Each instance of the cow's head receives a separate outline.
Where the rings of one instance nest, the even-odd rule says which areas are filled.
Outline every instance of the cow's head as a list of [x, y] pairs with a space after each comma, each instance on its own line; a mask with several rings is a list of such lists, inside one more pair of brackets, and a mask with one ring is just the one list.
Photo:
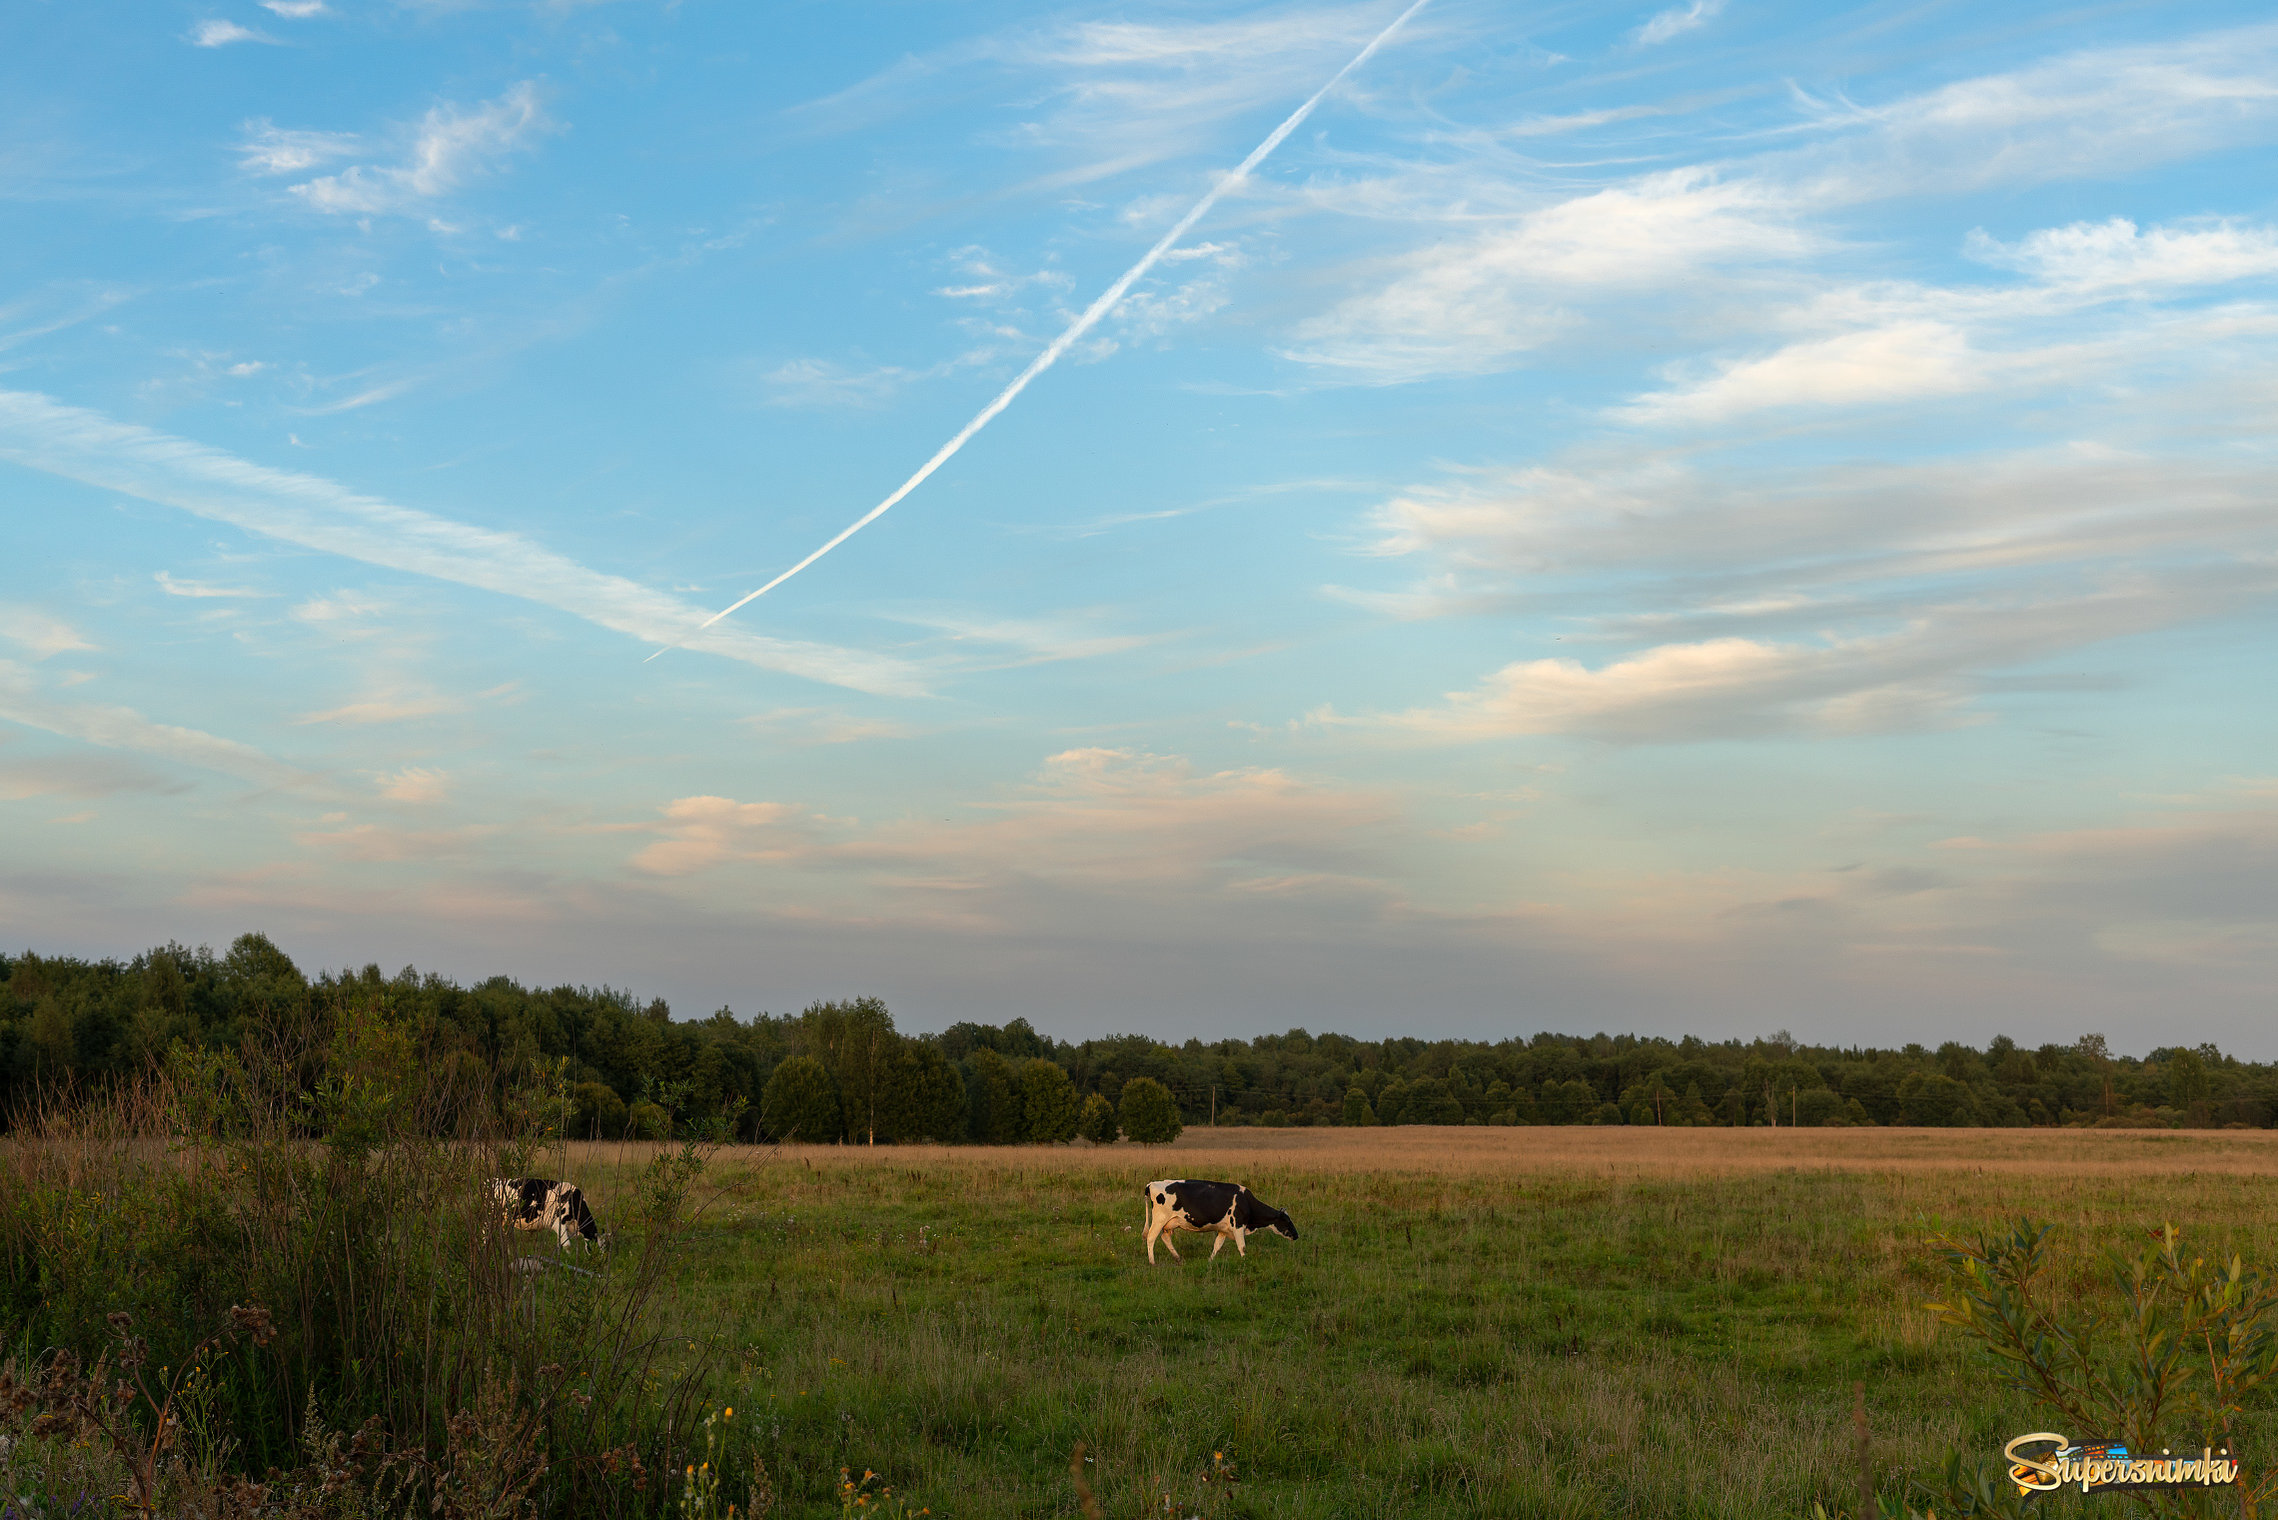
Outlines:
[[1264, 1203], [1245, 1188], [1236, 1201], [1234, 1223], [1245, 1231], [1257, 1231], [1270, 1230], [1294, 1242], [1298, 1237], [1298, 1232], [1289, 1215]]

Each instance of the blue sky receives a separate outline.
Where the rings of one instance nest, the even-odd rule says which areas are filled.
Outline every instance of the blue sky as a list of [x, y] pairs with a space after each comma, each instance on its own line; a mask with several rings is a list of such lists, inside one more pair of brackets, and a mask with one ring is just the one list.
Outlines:
[[779, 590], [649, 662], [886, 496], [1400, 9], [1391, 5], [222, 3], [17, 5], [0, 29], [0, 915], [14, 943], [95, 954], [266, 929], [301, 960], [628, 985], [691, 1015], [877, 992], [910, 1028], [1023, 1015], [1055, 1033], [1684, 1031], [1856, 1041], [2109, 1034], [2124, 1049], [2192, 1038], [2277, 1056], [2278, 765], [2273, 765], [2278, 27], [2248, 5], [1521, 6], [1433, 0], [1004, 414], [895, 510]]

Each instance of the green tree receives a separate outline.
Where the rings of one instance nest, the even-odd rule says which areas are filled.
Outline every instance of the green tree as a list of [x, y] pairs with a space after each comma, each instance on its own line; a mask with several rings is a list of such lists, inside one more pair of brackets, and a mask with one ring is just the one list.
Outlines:
[[1358, 1086], [1349, 1087], [1344, 1098], [1341, 1118], [1344, 1125], [1357, 1127], [1374, 1126], [1377, 1122], [1376, 1115], [1368, 1101], [1366, 1093]]
[[1129, 1139], [1142, 1144], [1165, 1144], [1177, 1139], [1183, 1127], [1177, 1106], [1168, 1089], [1154, 1079], [1142, 1077], [1125, 1083], [1119, 1107], [1120, 1128]]
[[1027, 1061], [1019, 1072], [1019, 1095], [1023, 1119], [1023, 1139], [1033, 1143], [1062, 1143], [1076, 1138], [1080, 1109], [1079, 1097], [1065, 1070], [1052, 1060], [1040, 1058]]
[[1541, 1111], [1545, 1123], [1556, 1125], [1582, 1124], [1598, 1103], [1596, 1092], [1588, 1083], [1579, 1079], [1544, 1084], [1541, 1100]]
[[2185, 1110], [2194, 1122], [2205, 1123], [2212, 1084], [2207, 1064], [2194, 1050], [2177, 1049], [2169, 1053], [2166, 1063], [2166, 1086], [2169, 1100], [2175, 1107]]
[[964, 1083], [968, 1105], [968, 1134], [972, 1141], [989, 1144], [1015, 1144], [1022, 1138], [1022, 1115], [1012, 1065], [992, 1048], [975, 1047], [965, 1059]]
[[873, 996], [849, 1001], [814, 1003], [799, 1018], [798, 1037], [803, 1050], [827, 1067], [836, 1087], [848, 1137], [870, 1144], [881, 1138], [880, 1109], [887, 1109], [884, 1138], [891, 1138], [894, 1119], [892, 1081], [903, 1044], [884, 1003]]
[[909, 1121], [897, 1135], [897, 1139], [926, 1139], [945, 1144], [961, 1143], [967, 1136], [968, 1113], [965, 1086], [956, 1067], [942, 1051], [929, 1040], [908, 1041], [908, 1055], [914, 1067], [914, 1093]]
[[1377, 1095], [1375, 1106], [1379, 1124], [1393, 1126], [1409, 1122], [1406, 1112], [1409, 1090], [1405, 1080], [1395, 1076]]
[[1119, 1126], [1115, 1107], [1101, 1094], [1093, 1093], [1086, 1098], [1079, 1117], [1078, 1130], [1082, 1137], [1098, 1144], [1113, 1144], [1117, 1138]]
[[780, 1064], [766, 1085], [761, 1106], [765, 1130], [778, 1139], [820, 1143], [835, 1142], [844, 1136], [842, 1103], [831, 1073], [822, 1062], [810, 1056], [794, 1056]]
[[628, 1108], [613, 1089], [604, 1083], [588, 1081], [575, 1084], [571, 1089], [572, 1109], [569, 1134], [572, 1139], [618, 1139], [625, 1134]]
[[1795, 1095], [1791, 1112], [1794, 1123], [1807, 1127], [1847, 1126], [1849, 1120], [1844, 1101], [1837, 1093], [1824, 1088], [1805, 1090]]
[[1942, 1073], [1928, 1073], [1918, 1070], [1908, 1074], [1899, 1086], [1898, 1097], [1904, 1123], [1909, 1125], [1954, 1127], [1972, 1125], [1977, 1118], [1970, 1090], [1962, 1083]]

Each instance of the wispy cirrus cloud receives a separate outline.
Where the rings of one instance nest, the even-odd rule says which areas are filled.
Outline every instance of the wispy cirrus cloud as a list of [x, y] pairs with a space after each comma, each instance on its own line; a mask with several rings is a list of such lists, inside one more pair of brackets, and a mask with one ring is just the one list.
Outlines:
[[686, 647], [819, 681], [880, 694], [914, 695], [926, 686], [918, 669], [901, 660], [838, 647], [776, 639], [725, 626], [696, 633], [704, 611], [668, 593], [583, 566], [520, 535], [458, 522], [358, 493], [320, 477], [261, 466], [200, 444], [59, 403], [35, 393], [0, 391], [0, 458], [232, 524], [244, 530], [330, 554], [547, 605], [647, 644], [685, 643]]
[[275, 45], [277, 40], [262, 33], [225, 19], [209, 18], [195, 23], [187, 38], [192, 45], [203, 48], [216, 48], [243, 42], [250, 42]]
[[1235, 118], [1303, 93], [1389, 19], [1385, 6], [1367, 3], [1327, 6], [1275, 6], [1251, 14], [1203, 19], [1099, 19], [1009, 30], [904, 60], [845, 89], [794, 107], [784, 115], [796, 129], [825, 134], [870, 126], [919, 107], [930, 98], [969, 90], [975, 73], [998, 72], [1029, 82], [1019, 117], [994, 134], [992, 144], [1009, 151], [1044, 152], [1061, 162], [1027, 180], [1030, 189], [1063, 192], [1212, 145], [1214, 133]]
[[[1954, 194], [2099, 177], [2278, 136], [2278, 27], [2256, 26], [2157, 43], [2093, 49], [1874, 105], [1803, 99], [1797, 120], [1753, 151], [1730, 151], [1562, 192], [1546, 192], [1525, 164], [1508, 162], [1498, 136], [1470, 168], [1429, 161], [1315, 189], [1313, 203], [1377, 222], [1396, 208], [1420, 229], [1419, 246], [1353, 269], [1350, 294], [1293, 327], [1281, 353], [1330, 379], [1379, 385], [1495, 372], [1633, 317], [1637, 298], [1655, 300], [1679, 327], [1711, 289], [1722, 299], [1726, 324], [1794, 298], [1797, 273], [1857, 256], [1838, 219], [1863, 206], [1917, 194]], [[2047, 231], [2013, 247], [1981, 233], [1970, 244], [1985, 261], [2024, 271], [2051, 285], [2147, 286], [2249, 276], [2267, 268], [2265, 236], [2246, 226], [2181, 226], [2143, 234], [2123, 221]], [[1577, 113], [1575, 125], [1617, 119], [1600, 113]]]
[[1724, 0], [1691, 0], [1691, 4], [1678, 6], [1656, 13], [1639, 30], [1635, 39], [1642, 45], [1655, 45], [1700, 28], [1719, 15], [1724, 8]]
[[960, 809], [951, 819], [899, 818], [872, 824], [823, 817], [800, 805], [705, 796], [676, 798], [647, 829], [661, 836], [633, 856], [635, 870], [657, 877], [683, 877], [733, 866], [796, 869], [812, 877], [834, 875], [891, 895], [896, 916], [948, 917], [971, 927], [1008, 928], [1048, 898], [1064, 910], [1068, 893], [1116, 899], [1136, 910], [1226, 912], [1228, 904], [1258, 904], [1330, 893], [1382, 901], [1390, 894], [1378, 833], [1394, 814], [1390, 800], [1375, 792], [1301, 778], [1271, 767], [1207, 771], [1176, 755], [1095, 746], [1052, 754], [1022, 785]]
[[464, 699], [437, 692], [396, 691], [305, 714], [293, 721], [302, 725], [328, 724], [358, 726], [398, 723], [429, 717], [455, 714], [468, 710], [469, 703]]
[[166, 595], [194, 599], [250, 599], [263, 598], [271, 594], [256, 589], [218, 585], [208, 582], [178, 578], [166, 571], [159, 571], [153, 576], [154, 581]]
[[[400, 160], [392, 164], [361, 164], [289, 187], [313, 209], [334, 214], [369, 215], [419, 212], [441, 197], [492, 171], [508, 155], [529, 149], [539, 137], [559, 127], [544, 111], [537, 83], [524, 80], [493, 100], [469, 107], [450, 103], [432, 108], [410, 134]], [[275, 159], [314, 151], [310, 140], [324, 134], [277, 134], [287, 140], [256, 161], [268, 173]]]
[[797, 747], [823, 746], [912, 737], [917, 731], [898, 720], [861, 716], [822, 707], [778, 708], [739, 720], [743, 725], [763, 735]]
[[94, 650], [98, 647], [65, 621], [39, 609], [18, 604], [0, 603], [0, 636], [28, 650], [37, 658], [43, 660], [62, 653]]
[[265, 118], [246, 122], [239, 148], [240, 166], [252, 172], [274, 175], [302, 172], [357, 152], [364, 142], [358, 134], [281, 129]]
[[59, 700], [41, 690], [29, 672], [0, 659], [0, 719], [103, 748], [125, 750], [231, 776], [267, 787], [287, 786], [309, 779], [303, 772], [251, 746], [195, 729], [157, 722], [130, 707]]

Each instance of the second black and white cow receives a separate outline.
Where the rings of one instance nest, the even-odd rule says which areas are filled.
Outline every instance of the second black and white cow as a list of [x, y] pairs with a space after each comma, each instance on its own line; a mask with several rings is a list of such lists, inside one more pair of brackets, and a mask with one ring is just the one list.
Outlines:
[[1149, 1262], [1153, 1265], [1155, 1244], [1159, 1237], [1175, 1259], [1181, 1259], [1170, 1236], [1181, 1230], [1216, 1234], [1211, 1255], [1213, 1260], [1229, 1238], [1237, 1245], [1238, 1254], [1246, 1255], [1246, 1235], [1268, 1229], [1294, 1241], [1299, 1234], [1289, 1215], [1264, 1203], [1241, 1184], [1185, 1179], [1146, 1183], [1148, 1214], [1145, 1238]]
[[543, 1178], [494, 1179], [492, 1186], [493, 1196], [505, 1212], [508, 1223], [519, 1230], [553, 1230], [565, 1250], [577, 1237], [592, 1243], [600, 1238], [597, 1222], [577, 1185]]

